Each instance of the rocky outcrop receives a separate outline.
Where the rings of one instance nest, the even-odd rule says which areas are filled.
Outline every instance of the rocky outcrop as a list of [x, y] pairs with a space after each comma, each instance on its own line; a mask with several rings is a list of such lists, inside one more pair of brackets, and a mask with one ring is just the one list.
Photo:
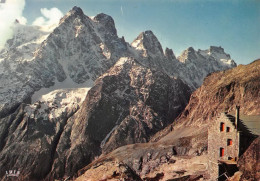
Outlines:
[[258, 137], [258, 138], [254, 140], [246, 151], [239, 159], [238, 163], [239, 171], [242, 172], [241, 179], [244, 180], [252, 181], [255, 180], [259, 180], [260, 178], [260, 152], [259, 154], [260, 146], [260, 137]]
[[60, 142], [57, 147], [57, 158], [54, 162], [53, 171], [59, 177], [64, 174], [71, 175], [80, 168], [87, 164], [102, 152], [106, 153], [124, 145], [141, 142], [147, 142], [153, 134], [170, 124], [172, 119], [176, 118], [187, 103], [190, 92], [188, 87], [180, 80], [176, 79], [172, 79], [165, 74], [159, 71], [153, 71], [137, 62], [136, 60], [127, 58], [121, 58], [116, 65], [98, 79], [95, 83], [94, 87], [89, 91], [86, 99], [83, 103], [81, 108], [74, 116], [69, 119], [65, 130], [61, 136]]
[[58, 105], [53, 104], [53, 108], [49, 108], [43, 103], [35, 103], [36, 108], [30, 113], [29, 107], [23, 104], [12, 114], [0, 120], [1, 127], [0, 134], [1, 143], [0, 148], [1, 153], [0, 154], [0, 174], [2, 178], [7, 170], [19, 170], [21, 173], [19, 178], [26, 180], [39, 180], [44, 179], [48, 175], [52, 168], [53, 161], [56, 155], [56, 149], [60, 139], [60, 137], [64, 130], [68, 120], [78, 109], [78, 106], [67, 108], [58, 117], [50, 118], [45, 117], [46, 113], [53, 115], [57, 109]]
[[119, 180], [123, 179], [131, 181], [141, 181], [141, 178], [129, 167], [125, 164], [121, 162], [113, 161], [109, 161], [111, 162], [104, 162], [96, 165], [85, 173], [86, 174], [82, 175], [76, 179], [74, 180], [80, 181], [84, 181], [89, 180], [87, 181], [106, 180]]
[[250, 115], [258, 115], [260, 112], [259, 96], [260, 94], [260, 60], [257, 60], [252, 63], [248, 65], [241, 65], [233, 69], [225, 71], [213, 73], [207, 77], [206, 77], [202, 86], [192, 94], [190, 101], [188, 105], [178, 120], [180, 121], [184, 121], [188, 124], [192, 124], [196, 122], [206, 123], [208, 121], [216, 115], [221, 112], [234, 112], [235, 105], [240, 105], [241, 110], [241, 114]]
[[[172, 79], [162, 72], [154, 70], [138, 65], [140, 63], [128, 59], [122, 66], [124, 67], [128, 67], [126, 73], [124, 69], [121, 73], [118, 69], [113, 72], [120, 75], [123, 71], [125, 76], [120, 78], [120, 82], [123, 80], [128, 82], [125, 87], [120, 88], [121, 84], [115, 86], [126, 91], [123, 95], [120, 93], [115, 96], [110, 98], [114, 100], [121, 100], [117, 102], [127, 102], [126, 106], [127, 114], [119, 109], [126, 107], [123, 105], [115, 112], [122, 113], [119, 121], [121, 123], [114, 126], [118, 126], [110, 136], [110, 138], [104, 146], [103, 150], [106, 152], [110, 151], [117, 147], [132, 143], [149, 141], [151, 135], [155, 134], [159, 130], [171, 123], [172, 119], [178, 116], [188, 102], [190, 91], [188, 87], [179, 79]], [[108, 92], [106, 92], [107, 95], [115, 95]], [[110, 86], [111, 86], [115, 83], [109, 82]], [[132, 64], [130, 68], [128, 64]]]
[[[117, 180], [127, 179], [130, 177], [121, 172], [121, 167], [125, 167], [132, 171], [131, 177], [137, 176], [138, 180], [188, 180], [204, 178], [205, 180], [209, 179], [207, 167], [207, 160], [206, 149], [203, 145], [207, 142], [207, 137], [198, 127], [188, 128], [184, 127], [178, 130], [173, 131], [166, 137], [155, 143], [141, 143], [124, 146], [117, 149], [108, 154], [101, 155], [98, 159], [79, 171], [74, 177], [78, 178], [75, 180], [101, 180], [104, 178], [113, 178]], [[116, 179], [113, 175], [118, 175]], [[117, 174], [111, 174], [116, 172]]]

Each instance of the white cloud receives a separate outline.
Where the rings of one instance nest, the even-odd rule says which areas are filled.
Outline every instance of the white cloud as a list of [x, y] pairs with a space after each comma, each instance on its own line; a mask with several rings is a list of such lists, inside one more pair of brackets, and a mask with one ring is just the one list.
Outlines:
[[18, 17], [17, 20], [18, 20], [20, 24], [25, 25], [27, 24], [27, 19], [26, 18], [22, 16], [23, 17]]
[[22, 17], [23, 10], [25, 5], [25, 0], [7, 0], [3, 3], [0, 3], [0, 49], [3, 47], [6, 41], [7, 40], [12, 37], [13, 32], [12, 31], [12, 26], [17, 18], [22, 24], [25, 24], [27, 22], [26, 18]]
[[64, 15], [63, 14], [59, 9], [54, 7], [54, 8], [49, 9], [45, 8], [41, 8], [41, 14], [44, 15], [35, 19], [35, 21], [31, 24], [38, 26], [51, 26], [59, 23], [60, 18]]

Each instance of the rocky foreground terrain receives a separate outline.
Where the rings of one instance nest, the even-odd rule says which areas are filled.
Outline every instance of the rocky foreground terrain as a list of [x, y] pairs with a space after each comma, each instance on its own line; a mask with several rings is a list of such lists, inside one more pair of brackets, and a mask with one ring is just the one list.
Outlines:
[[[152, 31], [144, 31], [130, 44], [118, 37], [114, 21], [111, 17], [102, 13], [90, 18], [84, 14], [80, 8], [75, 7], [60, 20], [59, 24], [52, 32], [45, 32], [40, 27], [26, 26], [16, 24], [15, 37], [7, 42], [5, 48], [0, 51], [0, 176], [4, 181], [6, 170], [20, 170], [19, 179], [26, 180], [81, 179], [86, 180], [91, 174], [94, 180], [126, 178], [130, 180], [168, 180], [176, 178], [180, 178], [184, 180], [208, 178], [207, 167], [207, 122], [220, 112], [227, 110], [232, 110], [233, 106], [238, 103], [245, 106], [241, 111], [245, 114], [255, 114], [259, 112], [259, 60], [247, 66], [236, 66], [230, 55], [225, 53], [223, 48], [212, 46], [207, 50], [195, 50], [191, 47], [186, 50], [177, 58], [171, 49], [163, 50], [160, 43]], [[202, 86], [203, 80], [209, 73], [213, 73], [206, 78]]]
[[[247, 150], [242, 156], [239, 160], [238, 164], [239, 170], [238, 174], [242, 176], [240, 178], [243, 180], [259, 180], [260, 178], [260, 172], [259, 155], [260, 141], [260, 137], [254, 140], [254, 141]], [[235, 175], [236, 177], [236, 174]]]

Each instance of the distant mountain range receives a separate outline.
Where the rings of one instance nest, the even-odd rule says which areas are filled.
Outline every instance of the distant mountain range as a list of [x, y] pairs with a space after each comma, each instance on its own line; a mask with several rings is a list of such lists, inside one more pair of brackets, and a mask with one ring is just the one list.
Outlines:
[[[43, 30], [39, 27], [21, 25], [16, 22], [13, 38], [7, 41], [5, 48], [0, 51], [0, 175], [3, 179], [6, 170], [19, 169], [21, 173], [21, 178], [34, 180], [66, 178], [73, 175], [100, 155], [111, 152], [119, 147], [130, 144], [148, 142], [152, 140], [169, 125], [181, 114], [180, 119], [191, 116], [196, 117], [197, 113], [191, 114], [189, 106], [192, 102], [198, 106], [211, 100], [206, 98], [199, 102], [193, 100], [204, 85], [193, 94], [189, 103], [191, 93], [202, 85], [204, 78], [211, 73], [237, 67], [236, 63], [231, 59], [230, 55], [225, 53], [223, 48], [212, 46], [207, 50], [195, 50], [191, 47], [186, 50], [177, 58], [171, 49], [163, 50], [160, 43], [152, 31], [142, 32], [131, 44], [118, 37], [113, 18], [102, 13], [94, 17], [87, 17], [80, 8], [75, 7], [60, 20], [59, 25], [50, 33]], [[200, 107], [203, 115], [207, 116], [212, 112], [204, 112], [215, 108], [208, 103], [206, 107]], [[220, 89], [217, 85], [205, 91], [211, 96], [211, 91]], [[210, 83], [206, 78], [206, 85], [218, 81], [217, 77]], [[187, 153], [177, 149], [176, 152]]]

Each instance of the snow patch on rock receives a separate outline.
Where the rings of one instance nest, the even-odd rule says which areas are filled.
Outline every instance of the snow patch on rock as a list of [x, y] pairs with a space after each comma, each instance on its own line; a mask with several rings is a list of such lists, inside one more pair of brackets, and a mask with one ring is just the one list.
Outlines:
[[66, 89], [57, 89], [46, 94], [41, 96], [34, 104], [30, 105], [29, 105], [25, 108], [26, 112], [26, 113], [29, 117], [37, 119], [42, 118], [45, 120], [50, 120], [61, 117], [64, 113], [68, 113], [74, 110], [78, 110], [80, 106], [84, 100], [90, 88], [68, 88]]
[[48, 88], [43, 88], [38, 91], [35, 92], [32, 96], [32, 103], [34, 103], [38, 101], [40, 101], [49, 94], [58, 90], [65, 90], [63, 91], [77, 89], [81, 88], [84, 89], [89, 89], [93, 86], [94, 82], [90, 80], [87, 82], [83, 84], [78, 84], [73, 81], [69, 78], [68, 77], [65, 81], [61, 82], [60, 82], [56, 80], [54, 86], [52, 86]]

